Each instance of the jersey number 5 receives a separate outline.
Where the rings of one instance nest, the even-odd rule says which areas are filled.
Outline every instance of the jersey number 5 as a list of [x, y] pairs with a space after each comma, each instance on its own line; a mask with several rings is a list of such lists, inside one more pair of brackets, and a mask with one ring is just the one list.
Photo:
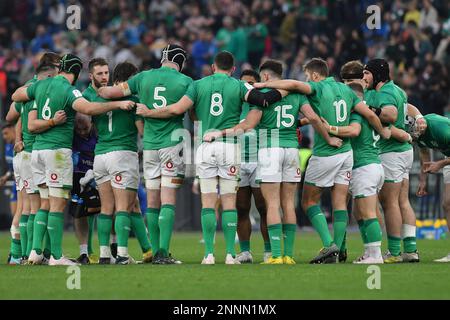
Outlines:
[[333, 105], [336, 109], [336, 119], [338, 123], [341, 122], [345, 122], [347, 118], [347, 106], [345, 101], [343, 100], [338, 100], [340, 101], [335, 101], [334, 100]]
[[154, 103], [153, 102], [153, 106], [156, 110], [158, 108], [162, 108], [167, 106], [167, 101], [165, 97], [160, 95], [159, 92], [163, 92], [167, 90], [166, 89], [165, 87], [155, 87], [154, 92], [154, 99], [155, 101], [159, 101], [161, 102], [160, 104]]

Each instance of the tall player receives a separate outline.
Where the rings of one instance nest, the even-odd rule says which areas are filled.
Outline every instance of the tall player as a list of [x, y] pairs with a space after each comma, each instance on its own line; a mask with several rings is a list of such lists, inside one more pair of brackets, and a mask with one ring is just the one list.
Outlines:
[[[224, 51], [216, 55], [212, 67], [214, 74], [192, 83], [183, 97], [176, 103], [164, 108], [150, 110], [144, 107], [138, 106], [137, 113], [145, 117], [166, 118], [181, 115], [193, 106], [197, 118], [201, 122], [200, 139], [205, 132], [226, 129], [239, 123], [243, 101], [258, 105], [265, 105], [281, 99], [281, 93], [274, 89], [264, 94], [245, 83], [230, 77], [235, 69], [233, 55], [228, 52]], [[237, 221], [236, 202], [237, 180], [239, 175], [240, 151], [235, 137], [218, 141], [201, 143], [196, 153], [197, 175], [199, 176], [202, 201], [202, 222], [203, 236], [205, 243], [205, 254], [202, 264], [215, 264], [214, 249], [214, 236], [216, 228], [215, 206], [217, 199], [217, 184], [219, 186], [222, 208], [222, 223], [226, 244], [225, 264], [240, 264], [235, 258], [234, 245]]]
[[[341, 148], [332, 147], [316, 132], [313, 153], [306, 172], [302, 204], [313, 226], [320, 236], [324, 247], [310, 263], [334, 263], [342, 245], [346, 232], [348, 222], [347, 201], [347, 195], [353, 161], [353, 155], [349, 139], [345, 138]], [[282, 80], [259, 84], [259, 87], [268, 87], [282, 89], [306, 94], [315, 112], [326, 120], [332, 127], [332, 134], [339, 134], [339, 126], [348, 126], [351, 112], [356, 111], [365, 117], [378, 133], [385, 137], [390, 137], [390, 131], [382, 126], [378, 118], [353, 92], [349, 87], [341, 83], [336, 82], [332, 77], [328, 77], [329, 73], [327, 63], [321, 59], [314, 58], [304, 66], [308, 81], [304, 82], [292, 80]], [[319, 204], [323, 188], [331, 187], [332, 201], [334, 221], [333, 220], [334, 239], [331, 237], [325, 217], [322, 212]]]
[[[148, 208], [146, 214], [151, 243], [154, 253], [153, 264], [173, 264], [177, 261], [169, 255], [169, 251], [175, 216], [176, 193], [184, 181], [185, 167], [183, 156], [183, 114], [176, 117], [165, 119], [155, 119], [146, 117], [144, 127], [144, 175], [146, 183]], [[162, 50], [161, 68], [141, 72], [119, 86], [102, 88], [99, 91], [99, 95], [108, 98], [117, 98], [127, 96], [131, 94], [137, 94], [142, 102], [151, 110], [164, 108], [173, 103], [177, 102], [185, 93], [188, 87], [192, 82], [191, 78], [181, 73], [187, 57], [186, 51], [180, 46], [171, 44]]]
[[[132, 262], [128, 254], [128, 245], [129, 231], [134, 230], [143, 251], [144, 262], [149, 262], [152, 256], [144, 222], [140, 213], [134, 211], [139, 180], [139, 167], [137, 149], [137, 138], [140, 121], [133, 112], [129, 112], [125, 110], [114, 110], [107, 113], [94, 116], [93, 121], [98, 133], [98, 142], [95, 149], [95, 156], [93, 169], [101, 200], [101, 213], [98, 218], [98, 231], [100, 247], [100, 264], [108, 264], [112, 262], [111, 253], [109, 243], [114, 211], [115, 219], [114, 227], [118, 242], [116, 264], [128, 264]], [[87, 100], [98, 102], [108, 101], [98, 95], [99, 89], [106, 86], [109, 80], [109, 68], [107, 62], [101, 58], [94, 58], [89, 64], [91, 84], [83, 93]], [[112, 79], [116, 85], [127, 80], [138, 71], [133, 64], [124, 62], [115, 67]], [[131, 99], [137, 103], [138, 99], [134, 95]]]
[[[408, 142], [401, 142], [393, 138], [380, 141], [380, 155], [385, 175], [385, 181], [380, 193], [380, 199], [384, 212], [388, 237], [388, 251], [384, 257], [384, 263], [413, 262], [419, 262], [416, 241], [416, 217], [409, 201], [409, 174], [413, 161], [413, 148]], [[370, 89], [376, 90], [373, 107], [379, 109], [380, 118], [383, 119], [383, 113], [389, 116], [390, 120], [395, 120], [394, 127], [405, 130], [406, 111], [408, 107], [406, 93], [390, 79], [388, 62], [383, 59], [373, 59], [368, 62], [364, 69], [364, 80]], [[403, 239], [404, 251], [401, 255], [401, 243]]]
[[[331, 138], [327, 133], [319, 117], [312, 109], [306, 97], [297, 93], [291, 93], [279, 101], [266, 107], [252, 107], [245, 121], [230, 129], [223, 130], [219, 133], [213, 132], [204, 137], [210, 141], [209, 136], [217, 139], [223, 135], [232, 135], [254, 128], [259, 122], [259, 146], [258, 155], [257, 178], [261, 183], [261, 190], [267, 206], [267, 220], [271, 249], [271, 257], [266, 264], [295, 264], [293, 257], [296, 229], [295, 196], [296, 190], [301, 177], [298, 153], [298, 141], [296, 133], [298, 116], [300, 109], [318, 133], [332, 146], [339, 147], [343, 141], [337, 138]], [[264, 81], [281, 80], [283, 70], [281, 62], [273, 60], [268, 60], [260, 66], [260, 76]], [[285, 251], [281, 252], [282, 237]], [[284, 214], [280, 219], [280, 208]]]
[[[47, 224], [51, 245], [51, 254], [49, 265], [72, 265], [75, 263], [62, 255], [62, 242], [64, 222], [63, 211], [67, 203], [72, 183], [73, 168], [71, 147], [73, 138], [74, 122], [74, 116], [76, 111], [91, 115], [99, 114], [121, 108], [128, 110], [134, 107], [135, 103], [131, 101], [122, 101], [106, 103], [91, 103], [82, 97], [81, 93], [73, 85], [76, 81], [82, 68], [82, 62], [76, 55], [66, 54], [61, 60], [59, 76], [39, 81], [27, 87], [21, 87], [14, 92], [12, 99], [16, 102], [25, 102], [34, 99], [33, 109], [29, 114], [28, 129], [33, 133], [37, 133], [32, 156], [33, 178], [39, 189], [41, 198], [49, 199], [50, 206], [48, 216], [40, 226], [42, 235]], [[42, 262], [43, 256], [33, 248], [29, 257], [29, 261], [38, 264]]]

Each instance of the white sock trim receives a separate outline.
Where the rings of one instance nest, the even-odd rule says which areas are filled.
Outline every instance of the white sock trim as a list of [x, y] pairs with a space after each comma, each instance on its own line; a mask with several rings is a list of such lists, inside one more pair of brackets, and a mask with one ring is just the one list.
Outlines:
[[401, 235], [402, 239], [410, 237], [416, 237], [416, 226], [405, 224], [402, 225]]

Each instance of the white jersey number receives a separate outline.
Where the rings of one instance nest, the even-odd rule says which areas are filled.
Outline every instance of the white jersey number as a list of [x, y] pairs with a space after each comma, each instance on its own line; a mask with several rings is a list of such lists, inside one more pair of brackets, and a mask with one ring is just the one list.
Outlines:
[[47, 98], [47, 99], [44, 106], [42, 110], [42, 118], [45, 120], [50, 120], [51, 118], [51, 109], [49, 105], [50, 99], [51, 98]]
[[333, 102], [333, 104], [336, 109], [336, 119], [338, 123], [341, 122], [345, 122], [347, 118], [347, 106], [345, 101], [344, 100], [341, 100]]
[[380, 139], [380, 135], [374, 130], [372, 128], [372, 136], [374, 141], [373, 143], [373, 147], [376, 148], [377, 148], [377, 144]]
[[110, 112], [107, 112], [108, 120], [108, 128], [109, 132], [112, 132], [113, 128], [112, 130], [112, 119], [113, 115], [112, 111], [108, 111]]
[[211, 102], [210, 111], [211, 115], [216, 116], [218, 116], [222, 114], [223, 112], [223, 107], [222, 103], [223, 103], [222, 95], [219, 93], [213, 93], [211, 97]]
[[165, 87], [155, 87], [154, 92], [154, 100], [162, 102], [160, 104], [154, 103], [153, 102], [153, 106], [156, 110], [158, 108], [162, 108], [167, 106], [167, 101], [165, 97], [160, 95], [159, 92], [163, 92], [167, 90], [166, 89]]
[[296, 118], [292, 115], [286, 112], [294, 107], [291, 105], [281, 105], [283, 106], [278, 106], [274, 109], [277, 113], [277, 128], [280, 128], [282, 124], [285, 127], [291, 127], [294, 123]]

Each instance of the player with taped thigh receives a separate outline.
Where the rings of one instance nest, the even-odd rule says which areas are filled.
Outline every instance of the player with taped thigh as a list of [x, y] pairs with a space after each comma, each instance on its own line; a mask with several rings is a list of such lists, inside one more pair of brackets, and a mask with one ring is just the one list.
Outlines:
[[[183, 156], [184, 133], [183, 122], [183, 114], [179, 116], [165, 119], [144, 118], [144, 175], [147, 192], [147, 202], [148, 208], [146, 214], [149, 232], [154, 255], [153, 264], [174, 264], [177, 260], [171, 256], [169, 250], [175, 216], [176, 193], [183, 183], [185, 171], [185, 166]], [[103, 97], [118, 98], [133, 94], [139, 95], [141, 102], [147, 106], [149, 110], [165, 108], [169, 105], [178, 101], [185, 93], [188, 87], [192, 82], [191, 78], [181, 73], [187, 57], [186, 51], [180, 46], [171, 44], [164, 48], [162, 52], [161, 67], [156, 69], [141, 72], [120, 86], [101, 88], [98, 93]]]
[[[348, 185], [350, 180], [353, 163], [353, 156], [349, 139], [343, 139], [342, 147], [336, 148], [330, 146], [316, 131], [314, 149], [306, 173], [303, 193], [302, 204], [313, 226], [320, 236], [323, 243], [323, 247], [317, 256], [311, 260], [311, 263], [335, 263], [344, 239], [348, 222], [347, 201]], [[294, 80], [282, 80], [254, 85], [258, 87], [268, 87], [289, 90], [306, 94], [315, 112], [332, 125], [333, 133], [337, 133], [340, 126], [345, 126], [349, 124], [350, 113], [354, 110], [367, 119], [377, 132], [386, 137], [390, 137], [390, 131], [384, 128], [378, 118], [353, 92], [350, 88], [328, 76], [329, 72], [326, 62], [321, 59], [315, 58], [306, 64], [304, 68], [307, 75], [308, 83]], [[331, 236], [325, 217], [319, 205], [322, 189], [331, 187], [333, 215], [334, 240]]]
[[[380, 157], [384, 168], [385, 180], [379, 196], [383, 208], [388, 238], [388, 250], [384, 256], [384, 263], [413, 262], [418, 262], [419, 258], [417, 250], [416, 237], [415, 215], [408, 198], [409, 180], [409, 174], [413, 161], [413, 153], [412, 146], [407, 142], [400, 142], [393, 137], [389, 139], [380, 140]], [[406, 93], [391, 80], [389, 74], [389, 66], [386, 60], [380, 59], [373, 59], [368, 62], [364, 69], [364, 80], [367, 84], [367, 88], [374, 90], [374, 107], [384, 122], [393, 122], [394, 126], [400, 129], [405, 129], [406, 114], [408, 106]], [[403, 239], [404, 251], [401, 254], [401, 243]]]
[[[41, 198], [49, 198], [50, 208], [48, 215], [47, 229], [50, 237], [51, 249], [51, 255], [49, 265], [73, 265], [74, 263], [62, 255], [62, 244], [64, 220], [63, 210], [67, 203], [72, 185], [73, 168], [71, 147], [73, 138], [74, 116], [76, 111], [91, 115], [99, 114], [121, 108], [129, 111], [136, 104], [131, 101], [122, 101], [106, 103], [92, 103], [83, 98], [81, 93], [73, 85], [76, 81], [82, 68], [82, 63], [79, 58], [71, 54], [66, 54], [61, 60], [58, 76], [39, 81], [27, 87], [21, 87], [14, 92], [12, 99], [16, 102], [25, 102], [34, 99], [35, 103], [29, 114], [28, 129], [33, 133], [37, 133], [36, 139], [33, 145], [32, 163], [35, 182], [40, 188]], [[29, 258], [29, 262], [34, 252], [33, 262], [42, 263], [42, 255], [33, 250]], [[44, 184], [49, 188], [42, 188]]]
[[[199, 137], [203, 137], [204, 133], [210, 131], [220, 132], [220, 130], [231, 127], [239, 123], [242, 105], [243, 101], [258, 105], [266, 105], [281, 99], [282, 94], [276, 90], [271, 90], [265, 94], [255, 89], [251, 86], [230, 76], [235, 71], [233, 54], [223, 51], [216, 55], [212, 66], [214, 74], [192, 83], [183, 97], [177, 102], [164, 108], [150, 110], [144, 106], [138, 106], [136, 113], [144, 117], [161, 118], [168, 118], [181, 115], [193, 107], [197, 118], [201, 121], [201, 131]], [[217, 183], [221, 194], [221, 201], [223, 210], [222, 217], [222, 222], [226, 243], [226, 264], [240, 264], [235, 258], [234, 243], [235, 239], [237, 219], [236, 204], [237, 178], [239, 173], [240, 151], [235, 137], [228, 139], [222, 139], [218, 141], [201, 143], [196, 153], [197, 175], [199, 176], [202, 196], [202, 226], [205, 243], [205, 254], [202, 264], [215, 264], [214, 249], [214, 235], [216, 228], [216, 223], [214, 207], [217, 201]]]
[[[258, 145], [258, 136], [256, 131], [253, 130], [241, 136], [241, 148], [242, 154], [239, 187], [236, 199], [236, 205], [238, 216], [237, 232], [241, 251], [237, 256], [238, 261], [242, 263], [252, 263], [253, 259], [251, 251], [250, 238], [252, 227], [250, 218], [251, 200], [253, 194], [256, 208], [260, 216], [260, 229], [264, 242], [264, 252], [263, 259], [266, 263], [271, 256], [270, 242], [267, 227], [267, 220], [265, 203], [261, 192], [260, 185], [256, 180], [257, 155]], [[252, 85], [252, 84], [260, 81], [260, 76], [255, 70], [244, 70], [241, 75], [240, 79]], [[250, 109], [249, 103], [244, 103], [242, 107], [241, 121], [244, 121]]]
[[[145, 262], [151, 261], [152, 253], [142, 216], [134, 210], [135, 203], [139, 181], [139, 167], [137, 149], [138, 128], [140, 121], [133, 112], [116, 110], [111, 112], [93, 117], [93, 121], [98, 133], [98, 142], [95, 149], [95, 156], [93, 169], [101, 200], [101, 213], [98, 218], [98, 231], [100, 247], [100, 264], [108, 264], [114, 262], [109, 245], [111, 228], [113, 220], [113, 214], [115, 213], [114, 227], [118, 243], [116, 264], [128, 264], [134, 262], [128, 254], [128, 243], [130, 230], [134, 231], [142, 248]], [[91, 85], [82, 93], [88, 100], [97, 102], [110, 101], [98, 96], [98, 89], [107, 85], [109, 77], [109, 68], [107, 62], [101, 58], [95, 58], [89, 62]], [[137, 72], [137, 68], [132, 63], [121, 63], [116, 66], [113, 73], [113, 80], [116, 85], [127, 80]], [[137, 102], [138, 98], [132, 95], [131, 99]]]

